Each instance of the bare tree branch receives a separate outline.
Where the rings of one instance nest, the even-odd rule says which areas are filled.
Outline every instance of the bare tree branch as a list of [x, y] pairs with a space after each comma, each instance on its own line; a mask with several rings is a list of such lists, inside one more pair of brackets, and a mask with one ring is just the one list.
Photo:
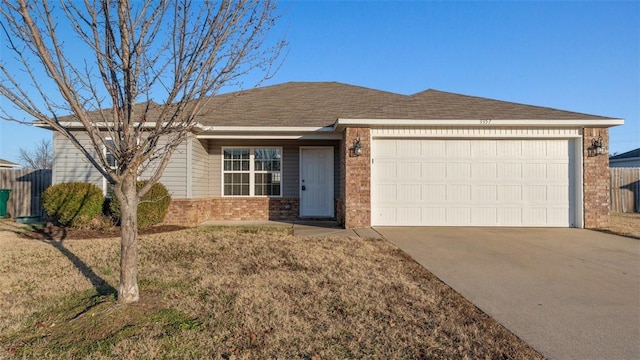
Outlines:
[[[58, 132], [69, 140], [112, 185], [123, 215], [121, 269], [120, 300], [126, 302], [138, 300], [135, 264], [137, 237], [136, 208], [140, 199], [161, 176], [175, 150], [184, 142], [196, 125], [196, 117], [220, 88], [239, 85], [244, 77], [254, 71], [263, 72], [263, 79], [271, 76], [270, 70], [278, 68], [277, 59], [284, 45], [283, 41], [269, 42], [268, 35], [275, 25], [275, 2], [271, 0], [143, 0], [132, 2], [128, 0], [62, 0], [54, 4], [47, 0], [0, 0], [0, 18], [2, 42], [14, 57], [0, 59], [0, 96], [8, 100], [16, 110], [0, 109], [0, 118], [20, 122], [30, 118]], [[135, 181], [143, 171], [150, 181], [141, 190], [136, 190]], [[117, 167], [111, 168], [105, 152], [106, 148], [116, 161]], [[80, 141], [78, 127], [87, 135], [89, 141]]]
[[25, 168], [38, 169], [51, 169], [53, 166], [53, 148], [50, 140], [42, 139], [40, 142], [36, 143], [35, 148], [30, 149], [22, 148], [19, 149], [19, 155], [20, 161]]

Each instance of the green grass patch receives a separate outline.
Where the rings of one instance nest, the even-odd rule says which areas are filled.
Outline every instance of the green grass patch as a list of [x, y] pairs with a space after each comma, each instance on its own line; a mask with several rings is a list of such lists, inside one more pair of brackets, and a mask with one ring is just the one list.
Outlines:
[[1, 337], [0, 341], [10, 354], [19, 358], [82, 358], [99, 356], [114, 357], [113, 347], [124, 339], [131, 341], [154, 334], [154, 336], [169, 339], [181, 332], [201, 329], [202, 321], [176, 309], [164, 308], [160, 297], [153, 293], [144, 293], [140, 303], [125, 306], [117, 303], [113, 294], [100, 295], [95, 289], [60, 299], [58, 303], [43, 311], [33, 314], [19, 331]]

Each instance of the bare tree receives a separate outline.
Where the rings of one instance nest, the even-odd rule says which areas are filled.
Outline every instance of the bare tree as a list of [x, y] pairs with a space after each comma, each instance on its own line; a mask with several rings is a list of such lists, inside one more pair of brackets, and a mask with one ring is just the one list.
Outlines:
[[34, 148], [31, 149], [19, 148], [19, 157], [20, 161], [25, 168], [38, 169], [51, 169], [53, 165], [53, 150], [51, 141], [46, 139], [41, 139], [41, 141], [37, 143]]
[[[6, 44], [13, 58], [4, 57], [0, 63], [1, 80], [0, 94], [16, 107], [24, 117], [20, 118], [4, 109], [0, 115], [6, 120], [21, 121], [29, 117], [57, 131], [70, 140], [113, 186], [114, 194], [120, 205], [122, 218], [121, 267], [118, 297], [123, 304], [139, 300], [137, 278], [137, 206], [140, 199], [160, 177], [174, 151], [183, 141], [196, 124], [196, 117], [208, 100], [224, 86], [241, 86], [242, 79], [255, 70], [260, 71], [262, 80], [270, 76], [284, 42], [268, 40], [268, 34], [275, 24], [275, 3], [271, 0], [139, 0], [67, 0], [51, 3], [46, 0], [2, 0], [0, 21]], [[82, 145], [71, 126], [81, 126], [90, 139], [90, 145]], [[146, 171], [150, 181], [137, 192], [136, 177]], [[113, 159], [107, 159], [105, 148]]]

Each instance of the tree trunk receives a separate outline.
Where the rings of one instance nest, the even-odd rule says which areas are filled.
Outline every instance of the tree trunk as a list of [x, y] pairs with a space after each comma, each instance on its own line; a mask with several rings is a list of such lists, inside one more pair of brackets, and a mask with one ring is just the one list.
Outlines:
[[121, 243], [120, 280], [118, 290], [118, 301], [121, 303], [131, 303], [139, 300], [139, 292], [137, 278], [138, 238], [137, 209], [139, 201], [137, 194], [135, 173], [131, 176], [126, 176], [121, 184], [122, 194], [122, 198], [118, 199], [120, 204], [121, 218]]

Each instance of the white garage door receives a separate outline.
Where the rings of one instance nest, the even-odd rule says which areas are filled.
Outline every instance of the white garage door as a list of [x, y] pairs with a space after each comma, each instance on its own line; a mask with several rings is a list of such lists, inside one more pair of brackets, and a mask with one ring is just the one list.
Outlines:
[[573, 153], [569, 140], [438, 140], [416, 139], [373, 139], [372, 187], [372, 225], [384, 226], [541, 226], [568, 227], [573, 225], [572, 157]]

